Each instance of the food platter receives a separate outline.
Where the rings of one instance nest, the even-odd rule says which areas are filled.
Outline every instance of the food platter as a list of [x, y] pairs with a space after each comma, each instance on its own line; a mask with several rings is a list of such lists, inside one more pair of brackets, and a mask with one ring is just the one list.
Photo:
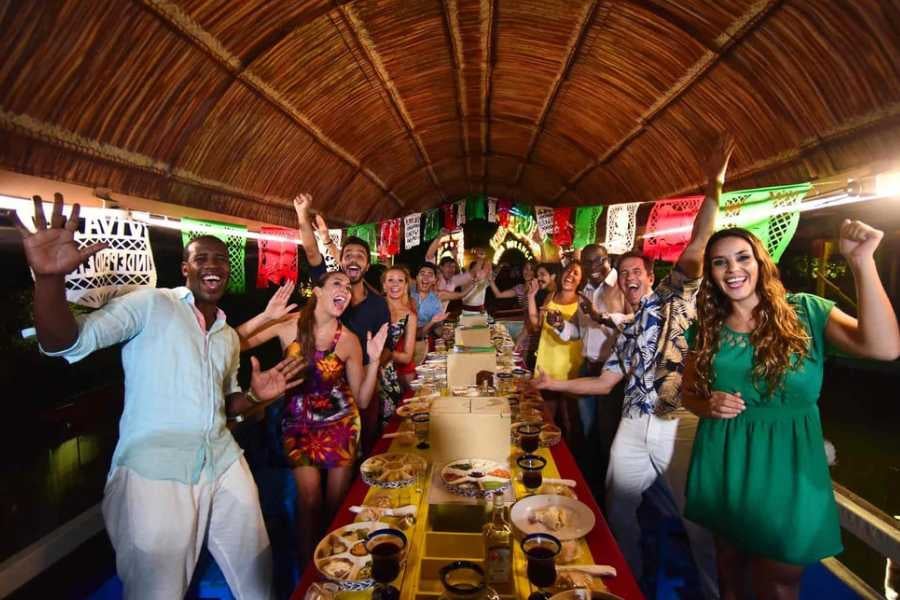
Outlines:
[[465, 458], [452, 461], [443, 467], [440, 474], [442, 482], [448, 491], [457, 495], [471, 497], [477, 497], [504, 490], [510, 486], [510, 472], [507, 465], [491, 460], [476, 458]]
[[582, 502], [560, 495], [533, 495], [520, 500], [513, 505], [510, 511], [510, 519], [515, 528], [524, 535], [535, 533], [548, 533], [563, 541], [581, 538], [593, 529], [596, 519], [590, 508]]
[[370, 532], [390, 526], [382, 522], [369, 521], [349, 524], [330, 532], [320, 541], [315, 550], [314, 557], [315, 566], [323, 576], [339, 585], [342, 589], [357, 591], [367, 589], [374, 584], [371, 574], [371, 556], [365, 548], [365, 539]]
[[416, 472], [423, 472], [428, 467], [425, 459], [418, 455], [405, 453], [385, 453], [370, 457], [364, 461], [360, 467], [362, 478], [368, 485], [385, 488], [398, 488], [412, 485], [416, 480]]

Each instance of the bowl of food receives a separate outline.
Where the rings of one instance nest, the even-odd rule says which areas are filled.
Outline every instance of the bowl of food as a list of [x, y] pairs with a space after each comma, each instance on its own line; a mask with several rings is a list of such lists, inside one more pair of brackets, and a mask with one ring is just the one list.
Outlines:
[[425, 459], [418, 455], [406, 453], [385, 453], [370, 457], [364, 461], [360, 467], [362, 479], [369, 485], [384, 488], [399, 488], [411, 485], [416, 481], [417, 473], [425, 470], [427, 466]]

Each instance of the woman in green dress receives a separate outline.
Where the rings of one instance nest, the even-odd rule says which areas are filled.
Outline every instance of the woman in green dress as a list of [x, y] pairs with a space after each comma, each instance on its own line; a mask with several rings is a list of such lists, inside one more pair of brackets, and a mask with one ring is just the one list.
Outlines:
[[704, 257], [704, 280], [698, 298], [698, 320], [684, 382], [684, 405], [701, 416], [688, 477], [686, 516], [710, 529], [717, 538], [717, 556], [722, 600], [738, 599], [749, 570], [757, 599], [797, 598], [804, 566], [842, 551], [838, 516], [825, 454], [817, 403], [822, 383], [826, 344], [861, 357], [894, 361], [900, 354], [900, 337], [896, 317], [878, 276], [873, 254], [884, 234], [860, 222], [846, 220], [840, 227], [840, 249], [855, 277], [860, 318], [855, 319], [834, 306], [833, 302], [808, 294], [786, 294], [773, 261], [757, 238], [743, 229], [725, 229], [711, 236]]

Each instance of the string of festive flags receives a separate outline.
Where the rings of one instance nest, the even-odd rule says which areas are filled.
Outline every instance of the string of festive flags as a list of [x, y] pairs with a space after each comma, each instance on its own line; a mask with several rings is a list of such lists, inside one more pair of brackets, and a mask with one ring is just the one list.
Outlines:
[[[641, 235], [644, 255], [673, 263], [689, 242], [692, 224], [704, 198], [698, 195], [638, 203], [568, 207], [533, 206], [476, 194], [428, 210], [386, 220], [329, 230], [329, 235], [339, 247], [345, 238], [353, 235], [366, 241], [372, 250], [372, 261], [388, 259], [436, 238], [443, 227], [452, 231], [471, 221], [484, 220], [498, 224], [503, 230], [528, 240], [579, 249], [590, 243], [602, 243], [612, 255], [635, 249], [641, 207], [651, 205]], [[184, 218], [177, 220], [134, 213], [92, 208], [100, 216], [86, 218], [85, 231], [75, 234], [80, 243], [107, 241], [113, 250], [105, 251], [66, 281], [70, 300], [96, 307], [123, 286], [155, 285], [155, 272], [146, 225], [159, 225], [181, 229], [184, 245], [199, 235], [212, 234], [226, 242], [231, 269], [228, 291], [241, 294], [245, 288], [245, 240], [255, 238], [259, 245], [256, 287], [298, 279], [297, 229], [267, 226], [254, 233], [241, 225]], [[777, 263], [796, 231], [803, 200], [813, 187], [808, 183], [727, 192], [721, 196], [717, 228], [737, 226], [750, 230], [763, 242]], [[324, 240], [319, 240], [323, 257], [333, 263], [331, 255], [325, 251]], [[606, 215], [603, 238], [598, 235], [602, 214]]]

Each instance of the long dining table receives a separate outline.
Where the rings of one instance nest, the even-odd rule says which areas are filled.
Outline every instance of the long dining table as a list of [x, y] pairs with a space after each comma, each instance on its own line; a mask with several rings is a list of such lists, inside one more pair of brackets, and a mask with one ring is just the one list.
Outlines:
[[[591, 510], [595, 518], [595, 525], [580, 543], [590, 549], [587, 557], [583, 552], [578, 564], [612, 565], [617, 574], [613, 577], [602, 577], [601, 588], [626, 600], [642, 599], [643, 595], [616, 542], [599, 507], [596, 502], [584, 477], [566, 443], [562, 440], [554, 446], [539, 450], [548, 460], [544, 476], [570, 479], [575, 482], [574, 490], [579, 500]], [[422, 560], [428, 508], [426, 488], [417, 498], [419, 509], [419, 523], [407, 534], [411, 539], [404, 571], [395, 583], [401, 590], [401, 600], [432, 597], [436, 599], [438, 594], [433, 588], [423, 592], [420, 578], [426, 577], [418, 566]], [[353, 522], [356, 515], [349, 508], [366, 504], [367, 497], [384, 491], [366, 484], [361, 477], [357, 477], [328, 529], [329, 532]], [[292, 595], [292, 600], [303, 600], [312, 583], [326, 580], [312, 562], [306, 567]], [[525, 576], [524, 558], [516, 543], [514, 553], [516, 588], [515, 597], [526, 598], [532, 589]], [[382, 436], [375, 444], [372, 455], [390, 451], [421, 453], [427, 460], [428, 451], [398, 447], [398, 440]], [[388, 434], [397, 430], [401, 419], [395, 417], [386, 427], [384, 433]], [[519, 492], [525, 492], [520, 483], [515, 483], [520, 487]], [[480, 534], [476, 540], [480, 544]]]

